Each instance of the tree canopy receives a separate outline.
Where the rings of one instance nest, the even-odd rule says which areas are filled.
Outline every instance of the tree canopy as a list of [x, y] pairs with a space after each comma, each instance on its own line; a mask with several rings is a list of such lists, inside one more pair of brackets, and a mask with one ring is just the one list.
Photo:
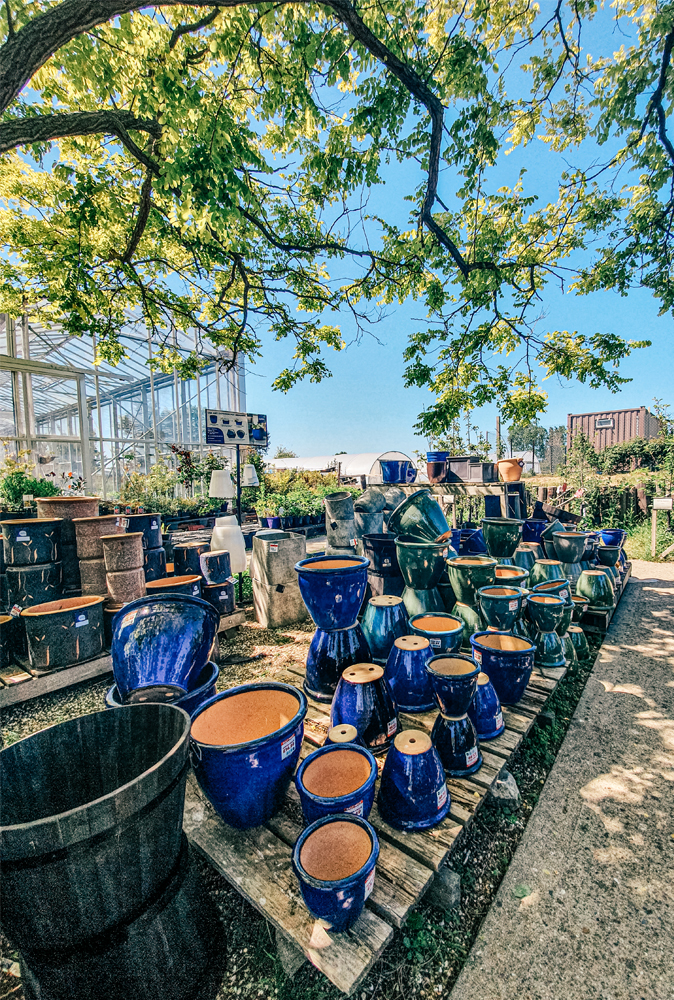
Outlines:
[[[555, 281], [578, 294], [647, 286], [664, 312], [674, 309], [671, 232], [674, 215], [674, 146], [668, 132], [673, 84], [674, 2], [615, 0], [609, 12], [593, 0], [532, 4], [527, 0], [384, 0], [368, 6], [343, 0], [276, 2], [238, 0], [156, 5], [130, 0], [6, 0], [0, 19], [0, 309], [17, 316], [30, 305], [74, 334], [95, 335], [99, 356], [114, 362], [121, 354], [117, 338], [130, 310], [138, 310], [166, 342], [154, 364], [189, 374], [201, 361], [177, 359], [169, 337], [173, 328], [196, 328], [223, 351], [223, 365], [233, 364], [241, 351], [254, 361], [268, 338], [291, 338], [293, 356], [274, 384], [286, 390], [299, 378], [322, 379], [329, 374], [323, 349], [344, 346], [337, 315], [347, 309], [363, 331], [382, 310], [413, 297], [425, 315], [405, 346], [406, 384], [430, 387], [435, 399], [419, 418], [424, 433], [440, 435], [461, 411], [495, 400], [505, 418], [526, 424], [545, 408], [544, 378], [554, 375], [616, 390], [625, 380], [618, 363], [644, 341], [626, 342], [610, 330], [563, 330], [541, 312], [547, 285]], [[407, 179], [408, 214], [393, 197], [378, 214], [367, 207], [370, 194], [397, 174]], [[541, 178], [525, 173], [527, 148], [542, 141], [554, 156], [546, 194], [538, 201]], [[515, 182], [503, 185], [504, 155], [521, 159]], [[596, 30], [612, 17], [616, 41]]]

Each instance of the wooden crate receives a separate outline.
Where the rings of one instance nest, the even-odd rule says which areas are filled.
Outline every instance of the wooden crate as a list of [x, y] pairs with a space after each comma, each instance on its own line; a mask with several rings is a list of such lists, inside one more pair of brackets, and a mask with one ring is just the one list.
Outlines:
[[[428, 831], [401, 832], [383, 822], [375, 803], [369, 819], [379, 835], [381, 849], [373, 891], [355, 928], [344, 934], [331, 934], [330, 929], [312, 918], [305, 907], [290, 864], [292, 848], [303, 826], [298, 795], [292, 784], [282, 809], [265, 826], [242, 832], [225, 825], [204, 796], [193, 777], [188, 783], [184, 827], [192, 845], [275, 927], [277, 947], [284, 969], [291, 976], [307, 959], [344, 993], [351, 994], [365, 977], [397, 929], [403, 926], [414, 907], [428, 892], [436, 905], [443, 905], [451, 875], [448, 864], [459, 835], [472, 820], [494, 782], [535, 721], [566, 669], [562, 668], [532, 675], [525, 697], [516, 708], [504, 708], [505, 731], [498, 739], [482, 743], [483, 765], [467, 779], [447, 779], [452, 803], [448, 818]], [[329, 706], [309, 699], [301, 757], [323, 744], [329, 727]], [[401, 716], [403, 728], [432, 729], [436, 712]], [[304, 672], [290, 668], [274, 678], [302, 688]]]

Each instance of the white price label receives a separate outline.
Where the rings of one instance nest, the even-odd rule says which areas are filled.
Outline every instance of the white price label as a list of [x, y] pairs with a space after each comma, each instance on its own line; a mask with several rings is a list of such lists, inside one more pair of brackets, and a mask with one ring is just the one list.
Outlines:
[[437, 807], [439, 811], [443, 807], [447, 800], [448, 793], [446, 784], [443, 784], [437, 792]]
[[500, 729], [503, 724], [503, 719], [502, 712], [500, 711], [494, 716], [495, 726], [496, 729]]
[[273, 553], [277, 553], [279, 548], [278, 544], [272, 543], [270, 543], [269, 547], [269, 551]]
[[482, 661], [482, 654], [480, 650], [474, 649], [473, 654], [473, 658], [476, 662], [477, 664], [481, 665]]
[[518, 604], [517, 600], [511, 600], [508, 606], [510, 611], [513, 611], [517, 609]]
[[375, 869], [373, 869], [366, 879], [365, 883], [365, 887], [364, 898], [367, 899], [371, 893], [373, 889], [375, 877]]
[[477, 745], [466, 752], [466, 765], [469, 767], [476, 763], [478, 759], [478, 750]]
[[384, 558], [382, 561], [382, 566], [386, 567], [390, 567], [391, 565], [391, 560], [388, 558]]
[[566, 589], [559, 592], [559, 597], [565, 599], [568, 597], [568, 589], [567, 591]]
[[442, 640], [438, 638], [432, 638], [428, 641], [430, 641], [430, 645], [435, 648], [441, 648], [442, 644]]
[[353, 805], [346, 808], [344, 812], [359, 816], [363, 817], [363, 800], [361, 800]]
[[80, 627], [88, 625], [89, 621], [88, 617], [84, 614], [80, 614], [75, 622], [75, 627], [79, 628]]
[[397, 731], [397, 719], [393, 718], [388, 724], [387, 729], [387, 736], [390, 736]]
[[282, 760], [286, 759], [289, 756], [294, 752], [296, 745], [296, 741], [295, 734], [284, 741], [281, 745], [281, 752]]

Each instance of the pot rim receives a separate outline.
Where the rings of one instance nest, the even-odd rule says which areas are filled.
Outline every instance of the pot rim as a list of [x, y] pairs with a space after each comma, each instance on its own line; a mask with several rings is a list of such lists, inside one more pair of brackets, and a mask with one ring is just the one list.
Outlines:
[[97, 501], [100, 503], [101, 498], [93, 496], [53, 496], [51, 497], [35, 497], [36, 503], [45, 502], [68, 502]]
[[71, 522], [75, 524], [93, 522], [100, 522], [124, 517], [125, 518], [137, 515], [116, 514], [108, 514], [78, 518], [73, 518]]
[[[292, 685], [270, 681], [268, 682], [242, 684], [215, 695], [201, 704], [191, 717], [193, 723], [199, 714], [212, 706], [216, 702], [238, 694], [250, 691], [270, 690], [282, 690], [298, 699], [298, 709], [295, 715], [282, 727], [264, 736], [248, 741], [232, 744], [205, 744], [197, 740], [194, 736], [190, 735], [191, 744], [210, 750], [216, 750], [225, 753], [238, 753], [243, 749], [254, 750], [269, 741], [270, 737], [280, 738], [291, 733], [303, 720], [308, 709], [308, 703], [305, 693]], [[211, 605], [207, 603], [207, 607], [213, 610]]]
[[[90, 607], [103, 602], [106, 598], [103, 596], [82, 596], [80, 597], [67, 598], [63, 597], [51, 602], [47, 602], [27, 608], [21, 611], [21, 616], [30, 617], [40, 617], [48, 615], [63, 613], [69, 611], [74, 611], [81, 608]], [[48, 611], [40, 610], [52, 604], [61, 604], [66, 601], [77, 601], [81, 603]]]
[[[292, 861], [298, 875], [305, 882], [314, 888], [321, 889], [338, 890], [349, 888], [361, 880], [367, 869], [375, 865], [379, 855], [379, 841], [375, 830], [367, 820], [349, 813], [325, 815], [316, 820], [304, 829], [299, 836], [293, 849]], [[361, 868], [351, 875], [341, 880], [324, 880], [318, 879], [308, 874], [301, 864], [300, 860], [301, 850], [309, 836], [325, 824], [344, 821], [354, 823], [365, 829], [371, 839], [371, 851], [368, 858]]]
[[[463, 565], [470, 566], [480, 565], [481, 566], [493, 566], [494, 568], [499, 565], [497, 559], [494, 557], [477, 554], [459, 555], [447, 559], [448, 568], [450, 565], [455, 566], [458, 562], [459, 568]], [[471, 563], [459, 563], [458, 560], [471, 560]], [[474, 560], [479, 560], [479, 562], [475, 564]]]
[[[327, 555], [310, 556], [296, 563], [294, 568], [297, 573], [308, 572], [320, 572], [325, 574], [346, 573], [353, 573], [365, 569], [370, 566], [370, 560], [365, 557], [356, 556], [343, 556]], [[314, 563], [319, 563], [328, 560], [334, 560], [340, 558], [349, 559], [352, 563], [352, 565], [335, 568], [328, 567], [323, 570], [318, 566], [312, 568], [307, 564]]]
[[[301, 762], [294, 779], [297, 787], [302, 786], [302, 794], [318, 805], [328, 806], [339, 800], [355, 795], [360, 791], [368, 789], [377, 780], [378, 770], [375, 758], [368, 749], [353, 743], [330, 743], [315, 750]], [[366, 757], [370, 766], [370, 773], [363, 783], [352, 791], [340, 796], [321, 796], [311, 792], [305, 787], [302, 779], [307, 766], [312, 763], [320, 756], [338, 750], [355, 751]]]
[[520, 519], [510, 518], [482, 518], [482, 525], [486, 524], [491, 525], [522, 525], [526, 522]]
[[[160, 704], [173, 704], [175, 707], [182, 708], [178, 701], [190, 699], [195, 696], [201, 691], [207, 688], [216, 682], [219, 675], [219, 667], [214, 661], [207, 661], [202, 673], [209, 667], [211, 668], [207, 681], [182, 695], [176, 702], [168, 703], [163, 702]], [[107, 691], [105, 697], [106, 705], [108, 699], [115, 691], [119, 704], [114, 704], [114, 707], [124, 707], [116, 682]]]
[[[173, 586], [175, 585], [179, 586], [189, 582], [193, 583], [202, 579], [202, 577], [198, 574], [164, 577], [154, 581], [149, 581], [146, 583], [146, 587], [150, 587], [154, 590], [158, 590], [157, 597], [160, 596], [161, 592], [157, 585], [160, 584]], [[177, 597], [181, 595], [174, 595]], [[183, 595], [187, 596], [191, 595]]]
[[447, 541], [440, 542], [436, 541], [426, 541], [420, 540], [408, 535], [399, 535], [395, 537], [395, 546], [427, 548], [434, 547], [441, 549], [447, 549], [449, 544]]
[[[511, 656], [515, 654], [521, 655], [522, 654], [535, 652], [536, 646], [530, 639], [520, 635], [513, 636], [513, 632], [502, 630], [496, 630], [492, 631], [482, 631], [474, 633], [470, 638], [471, 645], [477, 645], [481, 650], [486, 650], [490, 653], [497, 653], [501, 655]], [[497, 650], [493, 647], [484, 645], [478, 640], [483, 636], [493, 636], [495, 635], [506, 635], [511, 636], [529, 644], [529, 649], [517, 650]]]
[[25, 526], [28, 521], [28, 524], [43, 523], [60, 523], [65, 519], [61, 518], [25, 518], [21, 519], [4, 520], [0, 521], [0, 526], [12, 524], [20, 524]]
[[558, 601], [560, 605], [567, 606], [566, 601], [562, 598], [558, 597], [553, 594], [540, 594], [540, 592], [537, 594], [532, 593], [526, 598], [527, 602], [534, 601], [534, 605], [535, 604], [541, 603], [534, 600], [537, 597], [541, 596], [547, 598], [546, 603], [547, 606], [552, 608], [554, 606], [550, 604], [549, 605], [548, 600]]
[[[149, 602], [153, 602], [167, 603], [171, 601], [176, 601], [181, 603], [192, 604], [207, 609], [210, 615], [217, 619], [216, 630], [219, 625], [220, 617], [211, 604], [201, 599], [191, 595], [160, 593], [143, 597], [131, 602], [122, 604], [117, 613], [126, 615], [127, 613], [145, 605]], [[113, 618], [112, 627], [115, 628], [115, 618]]]
[[[496, 599], [504, 599], [508, 596], [509, 600], [516, 596], [522, 598], [524, 597], [523, 592], [525, 588], [515, 586], [499, 585], [495, 583], [478, 589], [477, 593], [478, 596], [483, 594], [487, 597], [492, 597]], [[513, 591], [515, 595], [490, 595], [488, 592], [495, 589], [499, 589]]]
[[[110, 540], [118, 541], [121, 539], [130, 539], [136, 537], [143, 537], [143, 532], [125, 532], [120, 534], [110, 535], [105, 535], [99, 536], [102, 543]], [[113, 515], [120, 517], [125, 515]]]
[[409, 619], [409, 623], [410, 627], [414, 626], [418, 628], [420, 632], [426, 635], [427, 631], [414, 624], [417, 619], [429, 617], [440, 618], [447, 618], [457, 623], [457, 627], [444, 630], [432, 630], [432, 635], [451, 635], [463, 630], [463, 624], [457, 617], [446, 612], [433, 612], [425, 611], [418, 614]]
[[[471, 680], [479, 674], [482, 668], [469, 653], [458, 652], [446, 652], [438, 654], [429, 659], [425, 665], [427, 673], [439, 679], [448, 680], [453, 679]], [[458, 675], [451, 675], [443, 674], [435, 670], [432, 666], [433, 662], [439, 659], [447, 659], [452, 658], [468, 660], [474, 664], [475, 668], [472, 672]]]

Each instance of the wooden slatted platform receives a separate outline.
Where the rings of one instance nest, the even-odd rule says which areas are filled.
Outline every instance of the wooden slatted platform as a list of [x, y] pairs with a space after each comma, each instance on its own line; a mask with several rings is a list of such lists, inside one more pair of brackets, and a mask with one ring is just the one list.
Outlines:
[[[282, 808], [265, 826], [244, 832], [234, 830], [221, 821], [192, 777], [188, 783], [184, 828], [194, 847], [275, 927], [279, 954], [286, 972], [292, 976], [306, 958], [347, 995], [355, 991], [392, 937], [394, 928], [402, 928], [410, 913], [428, 891], [436, 891], [437, 902], [453, 848], [463, 829], [471, 822], [491, 786], [532, 725], [565, 672], [564, 668], [534, 674], [519, 706], [504, 710], [505, 732], [496, 739], [482, 744], [483, 766], [467, 779], [447, 779], [452, 803], [448, 817], [432, 830], [409, 833], [398, 831], [383, 821], [375, 804], [369, 819], [379, 835], [381, 848], [373, 891], [356, 926], [347, 934], [335, 935], [308, 914], [290, 864], [292, 848], [303, 826], [298, 794], [292, 784]], [[323, 744], [329, 728], [329, 706], [310, 699], [301, 758]], [[436, 712], [409, 715], [400, 713], [402, 727], [432, 729]], [[302, 688], [304, 672], [291, 667], [274, 678]], [[384, 757], [378, 757], [379, 768], [383, 767]]]
[[73, 666], [34, 676], [28, 671], [27, 660], [8, 669], [7, 677], [3, 674], [2, 679], [4, 686], [0, 690], [0, 709], [64, 689], [82, 682], [100, 678], [112, 674], [112, 661], [110, 655], [106, 653], [101, 656]]

